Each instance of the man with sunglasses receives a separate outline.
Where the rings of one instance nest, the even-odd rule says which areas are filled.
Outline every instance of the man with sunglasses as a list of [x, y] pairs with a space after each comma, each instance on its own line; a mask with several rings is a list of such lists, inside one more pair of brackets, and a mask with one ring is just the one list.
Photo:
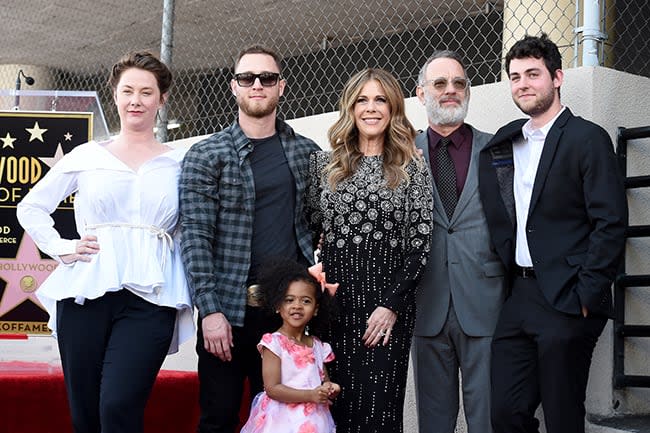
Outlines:
[[238, 104], [238, 119], [229, 127], [194, 145], [185, 156], [180, 183], [180, 198], [182, 233], [181, 252], [199, 313], [197, 345], [201, 416], [198, 433], [234, 432], [239, 421], [238, 417], [244, 384], [247, 377], [252, 396], [262, 390], [261, 360], [256, 347], [263, 333], [273, 331], [279, 326], [262, 311], [256, 284], [256, 275], [266, 257], [283, 255], [308, 265], [313, 257], [312, 240], [303, 211], [303, 196], [307, 182], [309, 154], [319, 148], [314, 142], [297, 134], [284, 122], [277, 117], [277, 105], [287, 83], [281, 78], [280, 58], [274, 51], [260, 46], [252, 46], [240, 52], [234, 66], [235, 75], [229, 84]]
[[478, 154], [492, 136], [465, 123], [470, 94], [470, 85], [462, 59], [455, 51], [435, 51], [421, 69], [418, 79], [417, 95], [427, 111], [429, 128], [417, 136], [415, 143], [429, 163], [434, 181], [434, 197], [432, 253], [418, 289], [418, 305], [412, 350], [420, 433], [454, 433], [459, 409], [459, 369], [462, 376], [463, 398], [468, 433], [490, 433], [490, 346], [498, 315], [505, 296], [504, 268], [490, 246], [489, 232], [478, 193]]

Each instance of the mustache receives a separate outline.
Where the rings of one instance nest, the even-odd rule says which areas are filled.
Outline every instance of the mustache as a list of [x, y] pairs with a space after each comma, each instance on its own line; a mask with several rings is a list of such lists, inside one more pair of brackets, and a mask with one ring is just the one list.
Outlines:
[[443, 103], [450, 102], [455, 102], [459, 104], [463, 103], [462, 102], [460, 98], [456, 97], [444, 97], [446, 98], [441, 98], [438, 103], [439, 105]]

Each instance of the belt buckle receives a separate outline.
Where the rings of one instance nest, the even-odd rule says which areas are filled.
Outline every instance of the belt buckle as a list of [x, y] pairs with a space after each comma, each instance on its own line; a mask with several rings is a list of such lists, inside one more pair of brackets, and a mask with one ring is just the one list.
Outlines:
[[263, 306], [263, 296], [261, 290], [260, 284], [254, 284], [247, 287], [247, 305], [254, 307], [259, 307]]
[[535, 273], [533, 269], [529, 267], [521, 267], [521, 274], [522, 278], [528, 279], [534, 277]]

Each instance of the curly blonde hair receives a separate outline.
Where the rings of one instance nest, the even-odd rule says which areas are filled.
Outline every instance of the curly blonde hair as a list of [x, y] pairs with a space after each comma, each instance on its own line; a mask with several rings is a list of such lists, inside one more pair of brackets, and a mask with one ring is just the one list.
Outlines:
[[364, 85], [371, 80], [377, 81], [385, 93], [389, 106], [391, 118], [385, 133], [382, 155], [383, 159], [383, 168], [388, 187], [395, 188], [405, 179], [408, 183], [409, 177], [406, 171], [406, 166], [414, 159], [419, 159], [414, 143], [416, 131], [405, 115], [404, 95], [398, 82], [388, 71], [382, 69], [368, 68], [357, 73], [349, 79], [344, 88], [339, 103], [339, 118], [328, 131], [328, 137], [332, 150], [330, 163], [325, 167], [324, 172], [327, 176], [328, 184], [333, 191], [339, 183], [353, 174], [357, 169], [364, 155], [359, 148], [358, 130], [355, 123], [354, 110], [357, 99]]

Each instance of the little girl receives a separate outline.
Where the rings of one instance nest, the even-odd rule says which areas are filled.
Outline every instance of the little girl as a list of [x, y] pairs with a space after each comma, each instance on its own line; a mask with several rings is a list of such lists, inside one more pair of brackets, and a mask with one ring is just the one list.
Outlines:
[[321, 342], [317, 337], [306, 333], [308, 323], [313, 330], [326, 321], [329, 299], [315, 278], [311, 276], [307, 269], [294, 261], [283, 259], [275, 259], [265, 265], [258, 278], [265, 301], [265, 305], [281, 317], [283, 324], [276, 332], [263, 335], [258, 347], [262, 357], [262, 369], [265, 391], [254, 397], [249, 418], [240, 433], [335, 433], [335, 425], [329, 410], [330, 401], [340, 393], [340, 385], [330, 382], [324, 364], [333, 360], [334, 355], [329, 344]]

